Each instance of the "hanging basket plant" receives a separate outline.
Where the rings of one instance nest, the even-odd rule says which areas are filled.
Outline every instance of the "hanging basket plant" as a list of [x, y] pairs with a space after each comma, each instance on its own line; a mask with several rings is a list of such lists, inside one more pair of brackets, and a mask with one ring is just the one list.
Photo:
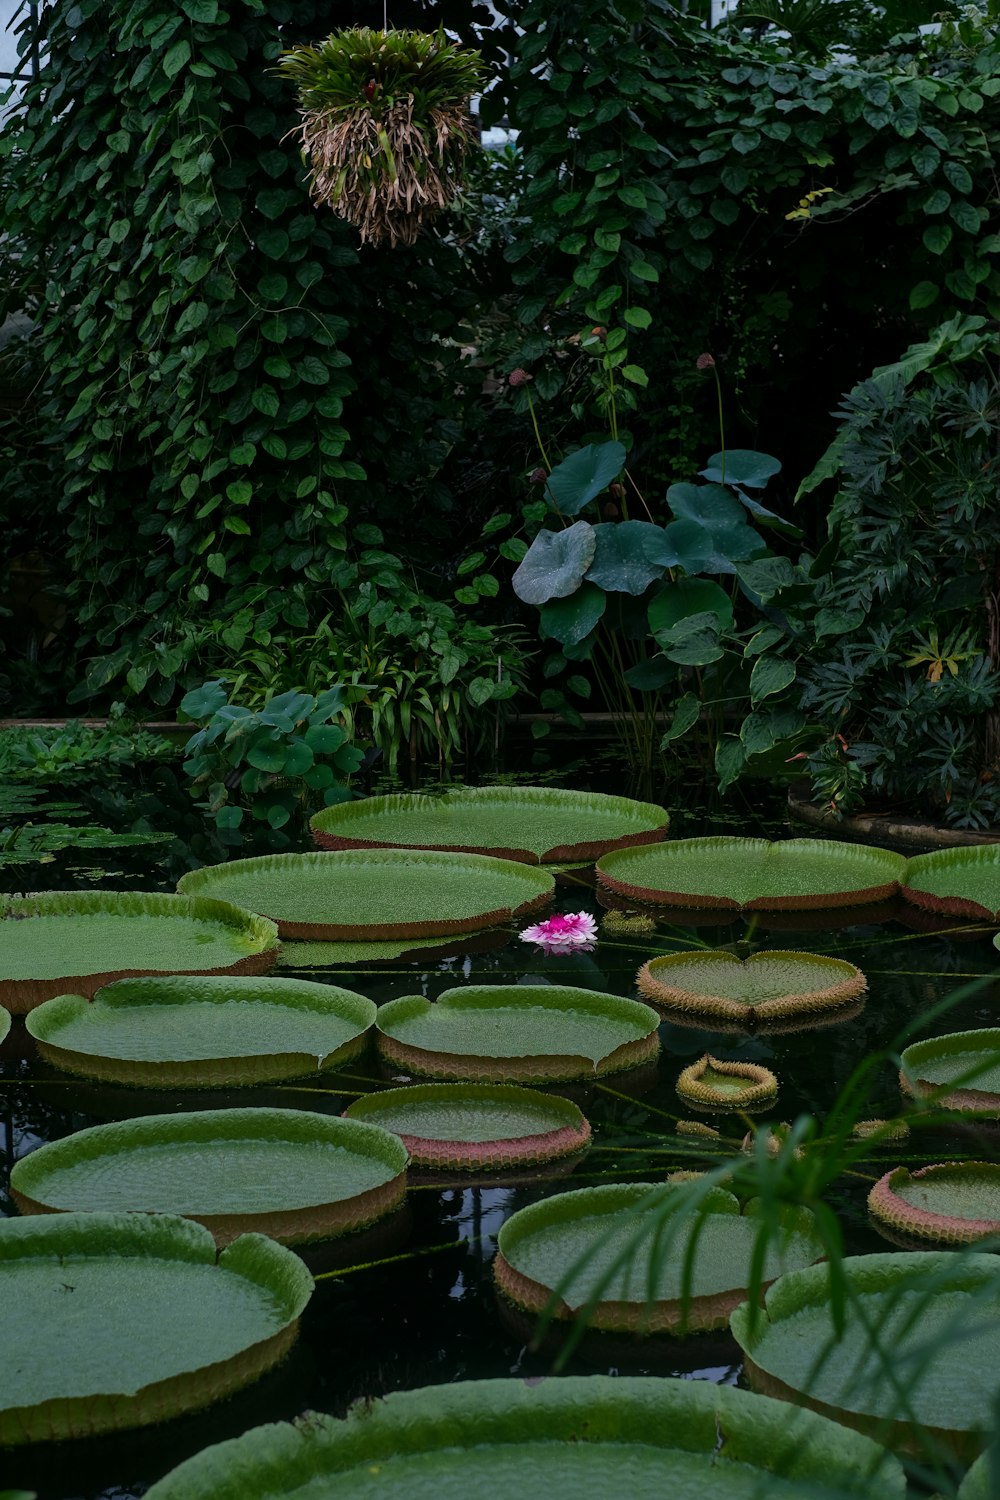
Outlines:
[[450, 204], [459, 189], [463, 160], [476, 135], [469, 110], [471, 95], [480, 89], [486, 74], [480, 53], [449, 42], [441, 28], [435, 33], [357, 27], [336, 32], [315, 46], [300, 45], [283, 54], [278, 67], [297, 87], [302, 124], [299, 132], [310, 169], [312, 196], [357, 227], [362, 242], [412, 245], [426, 222]]

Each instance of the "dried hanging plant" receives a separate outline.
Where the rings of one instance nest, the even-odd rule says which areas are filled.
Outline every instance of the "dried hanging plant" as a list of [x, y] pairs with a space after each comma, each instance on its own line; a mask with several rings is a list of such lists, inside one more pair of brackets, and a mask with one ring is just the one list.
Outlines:
[[315, 46], [299, 45], [283, 55], [278, 68], [296, 84], [300, 104], [302, 151], [311, 168], [311, 195], [356, 226], [364, 243], [412, 244], [426, 221], [449, 205], [458, 190], [457, 179], [466, 151], [475, 138], [469, 111], [470, 96], [482, 86], [486, 72], [479, 53], [448, 42], [442, 29], [433, 34], [358, 27], [337, 32]]

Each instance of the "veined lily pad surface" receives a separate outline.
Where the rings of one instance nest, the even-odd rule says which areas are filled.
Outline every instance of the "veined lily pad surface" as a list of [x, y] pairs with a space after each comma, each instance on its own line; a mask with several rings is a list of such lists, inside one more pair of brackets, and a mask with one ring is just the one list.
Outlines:
[[445, 990], [434, 1004], [420, 996], [404, 996], [380, 1007], [376, 1021], [378, 1050], [386, 1060], [410, 1072], [444, 1079], [532, 1083], [586, 1078], [631, 1067], [657, 1057], [659, 1015], [650, 1007], [621, 997], [569, 986], [527, 985], [493, 985]]
[[771, 1103], [777, 1094], [778, 1082], [773, 1072], [759, 1064], [741, 1061], [721, 1061], [706, 1053], [702, 1058], [682, 1070], [677, 1083], [678, 1094], [686, 1101], [698, 1108], [712, 1112], [759, 1109]]
[[550, 1160], [584, 1150], [590, 1139], [590, 1127], [577, 1106], [563, 1098], [512, 1085], [434, 1083], [413, 1085], [369, 1094], [352, 1103], [345, 1113], [350, 1118], [380, 1125], [401, 1137], [415, 1166], [477, 1170], [501, 1170]]
[[326, 1239], [373, 1222], [399, 1205], [405, 1194], [406, 1147], [396, 1136], [374, 1125], [306, 1111], [273, 1109], [234, 1109], [146, 1117], [93, 1127], [42, 1147], [17, 1162], [11, 1174], [12, 1195], [21, 1212], [93, 1211], [177, 1214], [196, 1219], [212, 1231], [218, 1243], [226, 1243], [247, 1230], [259, 1231], [287, 1244]]
[[546, 1496], [553, 1500], [605, 1500], [621, 1494], [640, 1500], [695, 1496], [702, 1500], [815, 1500], [838, 1494], [902, 1500], [905, 1486], [901, 1465], [877, 1445], [815, 1415], [735, 1389], [692, 1380], [564, 1376], [532, 1384], [516, 1379], [469, 1381], [398, 1393], [351, 1410], [345, 1420], [313, 1415], [300, 1424], [270, 1424], [208, 1449], [177, 1468], [147, 1492], [148, 1500], [313, 1500], [336, 1495], [339, 1500], [442, 1500], [454, 1496]]
[[[850, 1425], [877, 1435], [894, 1448], [912, 1448], [918, 1444], [915, 1422], [966, 1457], [976, 1453], [995, 1418], [994, 1406], [999, 1382], [996, 1355], [1000, 1333], [1000, 1260], [987, 1254], [919, 1251], [847, 1257], [840, 1268], [847, 1284], [844, 1333], [838, 1338], [831, 1309], [829, 1265], [818, 1265], [785, 1275], [766, 1293], [765, 1312], [751, 1329], [749, 1304], [736, 1309], [730, 1324], [745, 1355], [745, 1370], [754, 1389], [810, 1404]], [[872, 1336], [888, 1354], [899, 1385], [892, 1380], [872, 1350]]]
[[780, 842], [751, 838], [715, 836], [674, 841], [647, 848], [616, 850], [597, 861], [599, 884], [632, 899], [678, 906], [723, 909], [811, 909], [853, 905], [884, 899], [896, 893], [908, 863], [902, 856], [884, 849], [816, 839], [792, 839]]
[[860, 996], [866, 989], [866, 979], [859, 969], [844, 960], [802, 952], [762, 951], [742, 960], [731, 952], [709, 950], [664, 955], [650, 960], [639, 970], [638, 987], [643, 996], [659, 1007], [707, 1018], [754, 1024], [801, 1015], [807, 1017], [839, 1008]]
[[969, 1244], [1000, 1232], [1000, 1164], [976, 1162], [934, 1164], [911, 1172], [906, 1166], [899, 1166], [886, 1173], [874, 1186], [868, 1196], [868, 1209], [873, 1218], [891, 1232], [913, 1239], [941, 1245]]
[[471, 854], [376, 849], [264, 856], [188, 872], [177, 886], [188, 895], [206, 895], [234, 902], [274, 919], [282, 936], [324, 940], [362, 940], [445, 935], [493, 926], [545, 906], [553, 894], [553, 876], [511, 861]]
[[102, 1080], [156, 1088], [220, 1087], [274, 1081], [339, 1067], [363, 1051], [377, 1011], [374, 1002], [351, 991], [302, 979], [205, 977], [156, 977], [122, 980], [102, 988], [91, 1002], [78, 995], [60, 995], [33, 1011], [26, 1023], [44, 1059], [70, 1072]]
[[920, 1097], [938, 1093], [936, 1103], [941, 1107], [1000, 1118], [1000, 1028], [986, 1028], [925, 1039], [912, 1044], [902, 1051], [900, 1081], [904, 1092]]
[[296, 1255], [261, 1235], [245, 1235], [219, 1255], [209, 1231], [179, 1217], [97, 1213], [0, 1221], [0, 1342], [7, 1376], [0, 1391], [0, 1447], [95, 1434], [142, 1425], [196, 1409], [242, 1388], [278, 1362], [295, 1340], [299, 1316], [312, 1293], [312, 1279]]
[[170, 894], [102, 891], [40, 893], [0, 900], [0, 1005], [21, 1014], [55, 995], [72, 989], [90, 997], [102, 985], [117, 978], [148, 973], [262, 973], [274, 966], [278, 949], [276, 925], [227, 901]]
[[593, 860], [613, 848], [654, 842], [664, 838], [670, 818], [663, 808], [625, 798], [552, 788], [491, 786], [456, 790], [438, 797], [421, 794], [398, 794], [339, 804], [316, 813], [309, 823], [318, 846], [329, 849], [392, 847], [482, 852], [531, 864]]
[[[494, 1271], [498, 1287], [517, 1307], [540, 1313], [555, 1295], [555, 1316], [568, 1320], [589, 1304], [592, 1327], [614, 1331], [684, 1332], [725, 1327], [731, 1311], [744, 1299], [761, 1222], [752, 1203], [742, 1214], [736, 1197], [717, 1187], [704, 1194], [695, 1182], [660, 1185], [637, 1183], [583, 1189], [551, 1197], [516, 1212], [500, 1229]], [[783, 1214], [781, 1231], [767, 1244], [762, 1271], [765, 1284], [788, 1270], [813, 1262], [824, 1252], [810, 1212], [794, 1209]], [[685, 1307], [685, 1255], [693, 1235], [695, 1246]]]
[[1000, 844], [985, 844], [939, 850], [909, 859], [902, 887], [902, 895], [913, 904], [939, 914], [995, 919], [1000, 913]]

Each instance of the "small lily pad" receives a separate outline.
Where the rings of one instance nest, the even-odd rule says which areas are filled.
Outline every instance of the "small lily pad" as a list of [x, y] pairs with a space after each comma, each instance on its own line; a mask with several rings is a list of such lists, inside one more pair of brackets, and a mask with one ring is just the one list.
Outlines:
[[94, 1435], [153, 1423], [205, 1406], [245, 1386], [282, 1360], [296, 1338], [299, 1317], [314, 1288], [311, 1276], [294, 1253], [257, 1234], [244, 1235], [219, 1255], [209, 1231], [181, 1217], [141, 1214], [71, 1213], [36, 1218], [0, 1220], [0, 1269], [5, 1293], [0, 1302], [0, 1345], [7, 1370], [17, 1373], [0, 1390], [0, 1447]]
[[361, 1097], [345, 1111], [347, 1117], [379, 1125], [401, 1137], [414, 1166], [466, 1170], [503, 1170], [548, 1161], [584, 1150], [590, 1141], [590, 1127], [577, 1106], [563, 1098], [512, 1085], [430, 1083], [391, 1089]]
[[1000, 1028], [985, 1028], [966, 1032], [947, 1034], [913, 1043], [902, 1051], [900, 1081], [903, 1092], [920, 1097], [936, 1094], [938, 1107], [983, 1115], [989, 1118], [1000, 1119]]
[[1000, 845], [995, 843], [938, 850], [909, 859], [902, 887], [902, 896], [915, 905], [938, 914], [977, 917], [995, 921], [1000, 915]]
[[598, 882], [612, 891], [635, 900], [685, 907], [732, 910], [804, 910], [854, 905], [886, 899], [897, 891], [908, 863], [902, 856], [880, 848], [816, 839], [792, 839], [776, 843], [761, 839], [716, 836], [679, 840], [644, 848], [613, 851], [597, 861]]
[[78, 995], [60, 995], [34, 1010], [25, 1023], [42, 1057], [58, 1067], [81, 1076], [149, 1088], [208, 1088], [278, 1081], [337, 1068], [363, 1052], [377, 1011], [374, 1002], [351, 991], [310, 981], [276, 978], [246, 979], [215, 976], [197, 979], [170, 976], [122, 980], [102, 988], [91, 1002]]
[[22, 1213], [87, 1212], [178, 1214], [203, 1224], [221, 1245], [249, 1230], [262, 1232], [286, 1245], [325, 1240], [372, 1223], [397, 1208], [405, 1196], [407, 1149], [396, 1136], [373, 1125], [307, 1111], [272, 1109], [229, 1109], [149, 1116], [92, 1127], [42, 1147], [16, 1162], [11, 1174], [11, 1194]]
[[868, 1197], [868, 1211], [879, 1224], [909, 1239], [944, 1245], [969, 1244], [1000, 1232], [1000, 1165], [980, 1162], [932, 1164], [912, 1172], [905, 1166], [896, 1167], [884, 1175], [871, 1190]]
[[761, 951], [743, 960], [727, 950], [698, 951], [665, 955], [648, 961], [638, 973], [638, 988], [645, 998], [663, 1008], [726, 1021], [736, 1021], [752, 1026], [759, 1022], [802, 1015], [807, 1017], [836, 1009], [858, 998], [867, 988], [863, 973], [847, 961], [815, 954], [790, 951]]
[[588, 1078], [633, 1067], [657, 1057], [659, 1016], [649, 1006], [614, 995], [563, 985], [494, 985], [445, 990], [433, 1004], [421, 996], [403, 996], [380, 1007], [376, 1021], [378, 1049], [387, 1062], [418, 1075], [464, 1081], [537, 1083]]
[[0, 1005], [20, 1014], [69, 989], [91, 997], [100, 986], [119, 978], [153, 973], [254, 974], [266, 972], [277, 961], [277, 928], [270, 921], [223, 900], [148, 892], [83, 891], [38, 893], [0, 900]]
[[335, 1495], [346, 1500], [437, 1500], [456, 1495], [545, 1496], [552, 1500], [603, 1500], [626, 1492], [630, 1500], [693, 1496], [704, 1500], [820, 1500], [832, 1496], [904, 1500], [905, 1482], [901, 1464], [871, 1441], [813, 1413], [705, 1381], [591, 1375], [541, 1380], [484, 1379], [398, 1392], [353, 1406], [345, 1420], [310, 1413], [307, 1421], [266, 1425], [207, 1449], [182, 1464], [148, 1491], [146, 1500], [292, 1500]]
[[664, 808], [609, 795], [531, 786], [490, 786], [456, 790], [438, 797], [421, 794], [395, 794], [339, 804], [319, 811], [309, 822], [317, 845], [327, 849], [390, 847], [482, 853], [533, 864], [591, 861], [611, 849], [659, 841], [665, 836], [669, 820]]
[[[721, 1188], [701, 1189], [694, 1183], [658, 1185], [635, 1183], [584, 1189], [553, 1196], [518, 1211], [500, 1228], [494, 1272], [498, 1287], [518, 1307], [536, 1313], [554, 1304], [555, 1317], [571, 1319], [587, 1306], [591, 1327], [612, 1331], [685, 1332], [725, 1327], [730, 1313], [744, 1299], [760, 1229], [758, 1210], [752, 1203], [742, 1213], [737, 1198]], [[765, 1284], [791, 1268], [807, 1265], [824, 1253], [811, 1213], [793, 1209], [784, 1213], [779, 1233], [769, 1239], [761, 1272]], [[685, 1261], [693, 1238], [694, 1246], [685, 1306]]]
[[552, 875], [511, 861], [473, 854], [377, 849], [283, 854], [236, 861], [187, 873], [177, 886], [184, 894], [216, 897], [262, 913], [274, 920], [282, 937], [358, 941], [441, 936], [495, 926], [547, 905], [555, 889]]
[[756, 1110], [770, 1104], [777, 1095], [778, 1081], [772, 1072], [759, 1064], [741, 1061], [721, 1061], [706, 1053], [703, 1057], [683, 1070], [677, 1080], [677, 1092], [685, 1100], [699, 1109], [715, 1112]]

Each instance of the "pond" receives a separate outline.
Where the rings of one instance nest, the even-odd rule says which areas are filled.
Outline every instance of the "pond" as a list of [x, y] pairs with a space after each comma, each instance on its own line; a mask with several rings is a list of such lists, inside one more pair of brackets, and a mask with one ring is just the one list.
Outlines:
[[[257, 1425], [312, 1409], [341, 1415], [353, 1401], [398, 1390], [493, 1376], [540, 1377], [553, 1370], [554, 1350], [532, 1347], [531, 1326], [498, 1305], [491, 1269], [498, 1229], [514, 1211], [551, 1194], [587, 1185], [662, 1181], [666, 1174], [737, 1152], [749, 1121], [729, 1116], [720, 1146], [677, 1135], [675, 1126], [693, 1115], [675, 1091], [679, 1073], [703, 1054], [764, 1064], [779, 1077], [779, 1099], [766, 1118], [790, 1122], [803, 1113], [822, 1119], [862, 1058], [897, 1046], [903, 1030], [916, 1021], [915, 1037], [991, 1025], [998, 997], [993, 927], [950, 923], [937, 932], [901, 902], [859, 912], [770, 913], [727, 920], [677, 915], [641, 937], [602, 933], [592, 953], [544, 954], [509, 929], [486, 951], [457, 951], [375, 967], [280, 969], [275, 972], [355, 989], [379, 1004], [409, 993], [430, 998], [464, 982], [571, 985], [633, 997], [639, 965], [656, 954], [742, 944], [741, 955], [768, 947], [809, 951], [847, 959], [866, 973], [870, 990], [861, 1012], [818, 1029], [749, 1035], [663, 1022], [659, 1061], [651, 1067], [560, 1090], [581, 1105], [593, 1128], [593, 1147], [562, 1176], [527, 1170], [495, 1186], [454, 1174], [412, 1181], [404, 1208], [375, 1229], [303, 1253], [318, 1282], [296, 1347], [284, 1364], [242, 1393], [198, 1415], [118, 1436], [10, 1450], [0, 1456], [0, 1487], [36, 1490], [41, 1500], [128, 1500], [199, 1449]], [[0, 1052], [0, 1214], [14, 1214], [7, 1188], [12, 1163], [38, 1146], [90, 1125], [143, 1113], [264, 1105], [340, 1114], [354, 1098], [388, 1084], [373, 1055], [323, 1080], [185, 1097], [154, 1095], [72, 1079], [39, 1060], [19, 1022]], [[8, 890], [94, 886], [169, 890], [197, 858], [196, 821], [175, 801], [180, 840], [108, 850], [68, 848], [45, 863], [10, 864], [1, 870]], [[738, 1346], [727, 1333], [674, 1338], [589, 1338], [565, 1363], [565, 1373], [669, 1374], [734, 1385], [742, 1379]], [[848, 1255], [890, 1249], [869, 1221], [865, 1199], [872, 1182], [892, 1163], [996, 1158], [991, 1140], [935, 1134], [932, 1144], [915, 1133], [907, 1146], [873, 1156], [836, 1182], [830, 1201], [841, 1225]], [[754, 787], [713, 812], [674, 792], [660, 798], [671, 810], [672, 834], [747, 833], [782, 838], [807, 832], [787, 824], [780, 796]], [[865, 1116], [894, 1115], [901, 1109], [896, 1070], [888, 1057], [873, 1069]], [[555, 910], [606, 916], [588, 871], [557, 887]], [[577, 763], [554, 779], [561, 785], [622, 792], [622, 781], [598, 762], [598, 770]], [[63, 804], [62, 819], [74, 793], [51, 789], [47, 798]], [[160, 829], [172, 804], [159, 783]], [[918, 1024], [944, 998], [954, 1003]], [[34, 818], [41, 821], [47, 810], [36, 800]]]

